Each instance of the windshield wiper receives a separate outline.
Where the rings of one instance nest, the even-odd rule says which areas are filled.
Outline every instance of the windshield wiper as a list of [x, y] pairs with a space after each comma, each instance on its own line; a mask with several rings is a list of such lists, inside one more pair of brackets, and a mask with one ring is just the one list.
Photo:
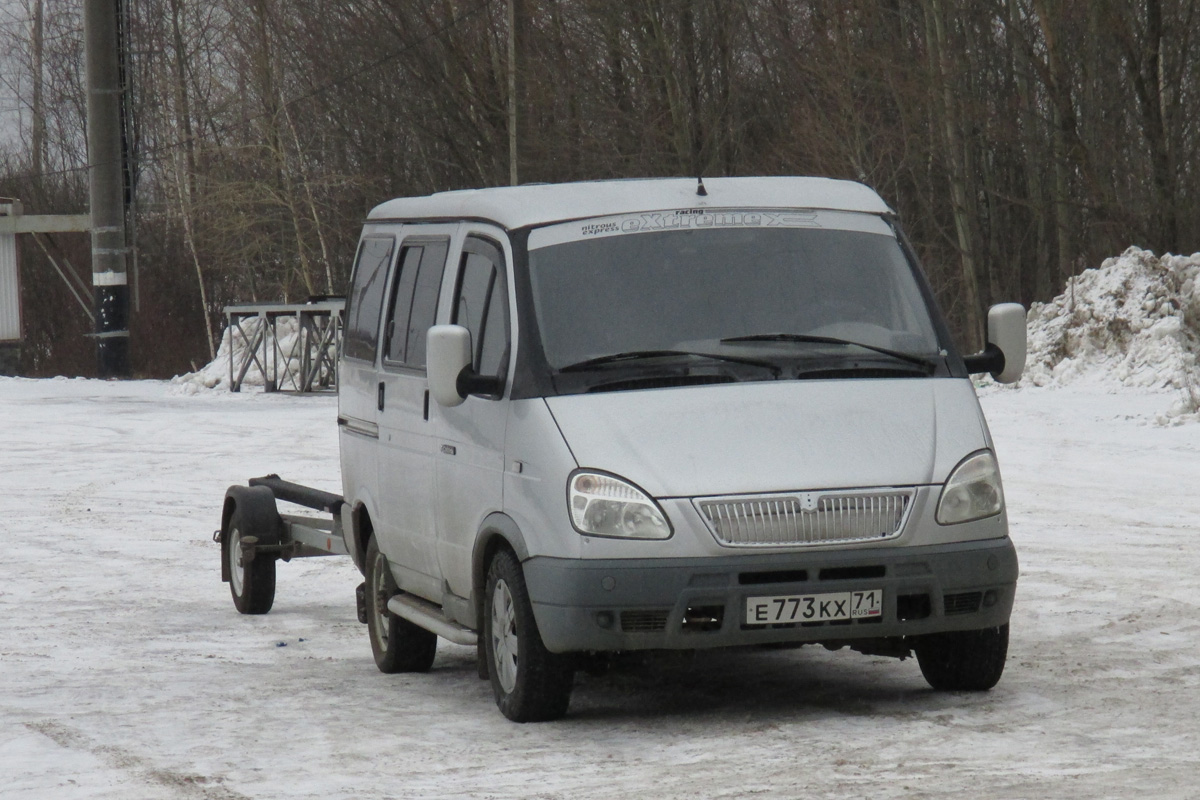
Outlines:
[[721, 343], [766, 342], [791, 342], [827, 344], [858, 347], [921, 366], [931, 370], [936, 368], [936, 362], [923, 356], [893, 350], [873, 345], [832, 337], [804, 334], [782, 333], [770, 333], [732, 337], [721, 339]]
[[769, 369], [777, 377], [782, 371], [779, 366], [769, 361], [745, 357], [676, 350], [664, 349], [660, 350], [649, 350], [629, 351], [590, 358], [557, 369], [559, 373], [580, 371], [613, 364], [660, 358], [700, 358], [716, 361], [744, 364]]

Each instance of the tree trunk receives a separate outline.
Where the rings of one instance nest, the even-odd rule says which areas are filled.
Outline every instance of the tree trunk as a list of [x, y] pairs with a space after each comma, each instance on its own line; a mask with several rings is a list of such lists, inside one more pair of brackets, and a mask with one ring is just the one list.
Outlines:
[[1026, 273], [1031, 266], [1033, 272], [1032, 289], [1034, 298], [1044, 302], [1051, 300], [1057, 288], [1052, 280], [1046, 220], [1049, 216], [1044, 206], [1043, 171], [1040, 166], [1042, 159], [1036, 127], [1040, 117], [1029, 78], [1033, 68], [1029, 55], [1024, 48], [1012, 45], [1018, 35], [1019, 14], [1016, 0], [1007, 0], [1007, 15], [1006, 28], [1014, 66], [1013, 71], [1024, 121], [1020, 125], [1019, 141], [1028, 202], [1034, 229], [1034, 265], [1021, 265]]
[[961, 263], [963, 315], [967, 348], [978, 348], [983, 344], [982, 313], [974, 248], [968, 184], [970, 180], [965, 163], [966, 155], [965, 144], [962, 139], [953, 88], [943, 6], [941, 0], [926, 0], [927, 42], [930, 52], [931, 69], [938, 89], [937, 93], [948, 166], [953, 215]]
[[1078, 138], [1074, 110], [1070, 95], [1069, 80], [1052, 19], [1045, 0], [1033, 0], [1045, 44], [1049, 75], [1049, 87], [1052, 98], [1052, 140], [1057, 261], [1056, 286], [1062, 286], [1074, 273], [1072, 230], [1073, 226], [1070, 199], [1071, 143]]
[[174, 86], [176, 124], [182, 139], [186, 162], [185, 181], [186, 198], [189, 204], [194, 200], [194, 177], [196, 173], [195, 145], [191, 123], [191, 113], [187, 79], [187, 53], [183, 39], [180, 18], [182, 0], [171, 0], [171, 14], [173, 45], [175, 57]]
[[507, 99], [507, 120], [509, 175], [509, 186], [519, 186], [519, 143], [518, 116], [520, 79], [519, 58], [525, 56], [525, 44], [522, 35], [526, 25], [526, 13], [523, 0], [508, 0]]
[[286, 104], [282, 104], [284, 120], [289, 129], [296, 151], [301, 183], [305, 193], [309, 213], [311, 216], [321, 252], [326, 284], [326, 294], [335, 294], [332, 266], [321, 216], [317, 208], [304, 155], [302, 151], [298, 134]]
[[175, 157], [177, 197], [184, 229], [184, 239], [193, 263], [199, 288], [200, 302], [202, 308], [210, 361], [216, 358], [216, 346], [213, 334], [213, 328], [202, 266], [197, 247], [193, 221], [192, 203], [186, 196], [185, 186], [186, 178], [181, 174], [185, 169], [178, 154]]
[[1160, 0], [1144, 0], [1144, 40], [1138, 43], [1134, 29], [1134, 20], [1126, 18], [1114, 21], [1120, 26], [1118, 36], [1138, 103], [1142, 131], [1150, 156], [1156, 224], [1154, 248], [1164, 252], [1175, 252], [1178, 244], [1177, 192], [1175, 172], [1172, 168], [1172, 156], [1166, 121], [1165, 105], [1168, 98], [1164, 82], [1167, 78], [1162, 67], [1164, 33]]
[[176, 126], [182, 138], [182, 159], [176, 153], [175, 164], [177, 195], [184, 232], [185, 244], [192, 259], [197, 281], [210, 360], [215, 359], [216, 348], [204, 274], [196, 243], [194, 219], [196, 163], [187, 80], [188, 67], [187, 56], [180, 20], [183, 0], [171, 0], [171, 16], [174, 57], [174, 85]]

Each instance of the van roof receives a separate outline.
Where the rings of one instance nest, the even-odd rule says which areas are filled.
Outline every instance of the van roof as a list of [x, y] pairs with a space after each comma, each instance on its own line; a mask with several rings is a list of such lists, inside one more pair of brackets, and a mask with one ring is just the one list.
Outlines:
[[876, 192], [861, 183], [817, 177], [716, 177], [703, 180], [708, 195], [698, 196], [696, 178], [642, 179], [527, 185], [443, 192], [423, 197], [398, 198], [378, 205], [369, 213], [369, 221], [398, 220], [448, 220], [471, 219], [492, 221], [509, 230], [572, 220], [621, 214], [690, 208], [816, 209], [886, 214], [892, 211]]

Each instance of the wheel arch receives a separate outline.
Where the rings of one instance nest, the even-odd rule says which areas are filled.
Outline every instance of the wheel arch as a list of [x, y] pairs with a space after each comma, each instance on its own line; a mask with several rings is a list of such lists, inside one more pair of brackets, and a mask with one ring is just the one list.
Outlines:
[[493, 512], [482, 520], [476, 539], [472, 561], [472, 604], [476, 617], [476, 629], [481, 624], [484, 598], [484, 584], [486, 580], [488, 566], [493, 556], [499, 549], [506, 548], [512, 551], [520, 563], [529, 559], [529, 552], [523, 535], [517, 523], [509, 516], [501, 512]]

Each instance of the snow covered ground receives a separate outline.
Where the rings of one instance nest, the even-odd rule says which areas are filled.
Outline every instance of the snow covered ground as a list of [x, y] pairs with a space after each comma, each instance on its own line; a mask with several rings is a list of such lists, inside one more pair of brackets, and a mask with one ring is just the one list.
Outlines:
[[276, 607], [267, 617], [238, 616], [219, 577], [219, 547], [211, 540], [225, 486], [269, 472], [338, 492], [334, 399], [213, 392], [185, 395], [169, 383], [0, 379], [0, 516], [5, 522], [0, 588], [0, 794], [4, 798], [579, 798], [807, 797], [1188, 798], [1200, 795], [1200, 542], [1200, 423], [1163, 427], [1151, 421], [1177, 397], [1175, 392], [1076, 386], [986, 391], [983, 400], [997, 443], [1022, 570], [1008, 668], [998, 688], [986, 694], [938, 694], [928, 689], [915, 663], [812, 649], [656, 659], [600, 677], [581, 676], [565, 721], [523, 726], [507, 722], [495, 709], [488, 684], [475, 678], [474, 651], [444, 643], [429, 675], [378, 674], [352, 600], [359, 576], [347, 559], [313, 559], [280, 565]]

